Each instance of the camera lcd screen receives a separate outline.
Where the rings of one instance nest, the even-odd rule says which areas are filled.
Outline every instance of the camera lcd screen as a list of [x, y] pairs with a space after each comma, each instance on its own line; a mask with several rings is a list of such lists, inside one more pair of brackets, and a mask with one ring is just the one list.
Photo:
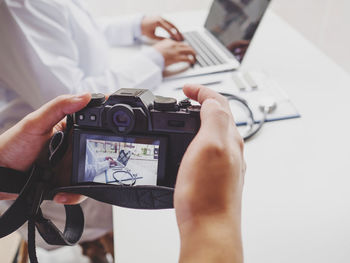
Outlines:
[[76, 183], [91, 182], [98, 183], [124, 185], [130, 186], [143, 185], [157, 185], [157, 181], [162, 177], [164, 164], [164, 159], [161, 155], [165, 147], [165, 138], [142, 137], [140, 136], [128, 137], [110, 136], [106, 135], [86, 134], [82, 133], [80, 136], [80, 144], [79, 173]]

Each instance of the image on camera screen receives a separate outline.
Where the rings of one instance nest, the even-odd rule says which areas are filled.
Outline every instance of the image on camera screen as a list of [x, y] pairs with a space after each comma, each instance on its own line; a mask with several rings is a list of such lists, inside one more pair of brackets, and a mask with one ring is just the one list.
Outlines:
[[160, 141], [150, 138], [126, 138], [111, 136], [97, 136], [91, 135], [86, 138], [85, 172], [84, 181], [87, 182], [92, 182], [110, 184], [126, 185], [130, 186], [139, 185], [157, 185], [157, 176], [159, 156]]

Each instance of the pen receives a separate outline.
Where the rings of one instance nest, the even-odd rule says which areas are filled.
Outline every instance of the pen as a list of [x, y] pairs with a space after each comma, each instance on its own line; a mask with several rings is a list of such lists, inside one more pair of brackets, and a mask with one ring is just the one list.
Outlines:
[[[200, 85], [207, 86], [213, 85], [220, 84], [222, 83], [221, 79], [220, 81], [215, 81], [203, 83], [199, 83]], [[181, 90], [183, 89], [183, 85], [182, 87], [177, 87], [173, 89], [175, 90]]]

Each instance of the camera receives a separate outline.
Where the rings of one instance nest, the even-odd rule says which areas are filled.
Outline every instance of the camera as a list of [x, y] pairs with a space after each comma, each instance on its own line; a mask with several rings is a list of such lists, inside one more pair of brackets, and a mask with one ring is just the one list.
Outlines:
[[200, 128], [200, 105], [194, 105], [187, 99], [179, 102], [175, 99], [153, 95], [151, 91], [143, 89], [120, 89], [114, 93], [106, 100], [104, 94], [93, 94], [90, 102], [86, 107], [72, 116], [74, 125], [73, 132], [73, 174], [72, 185], [89, 182], [132, 186], [137, 185], [154, 185], [170, 187], [174, 187], [178, 170], [183, 156], [188, 146]]

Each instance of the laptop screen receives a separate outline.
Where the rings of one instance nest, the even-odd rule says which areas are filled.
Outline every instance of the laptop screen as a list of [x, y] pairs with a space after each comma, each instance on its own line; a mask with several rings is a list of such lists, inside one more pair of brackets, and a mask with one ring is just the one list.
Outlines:
[[214, 0], [205, 24], [205, 28], [211, 32], [235, 57], [238, 61], [242, 61], [251, 41], [266, 10], [271, 0]]

